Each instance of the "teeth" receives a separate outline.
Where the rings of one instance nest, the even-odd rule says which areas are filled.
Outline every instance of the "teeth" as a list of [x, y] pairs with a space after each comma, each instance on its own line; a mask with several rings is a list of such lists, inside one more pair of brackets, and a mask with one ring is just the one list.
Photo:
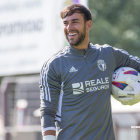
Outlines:
[[69, 35], [76, 35], [78, 33], [69, 33]]

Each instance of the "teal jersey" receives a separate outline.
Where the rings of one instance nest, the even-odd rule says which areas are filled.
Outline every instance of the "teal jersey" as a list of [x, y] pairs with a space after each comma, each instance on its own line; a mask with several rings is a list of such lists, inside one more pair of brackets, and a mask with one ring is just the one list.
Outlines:
[[111, 110], [111, 104], [110, 100], [111, 92], [112, 77], [114, 70], [120, 67], [131, 67], [139, 71], [140, 71], [140, 59], [136, 57], [129, 55], [126, 51], [114, 48], [110, 46], [106, 45], [101, 46], [89, 44], [89, 48], [85, 50], [80, 50], [76, 49], [71, 46], [67, 46], [62, 50], [53, 56], [46, 62], [44, 64], [41, 71], [40, 87], [41, 111], [42, 116], [41, 119], [42, 131], [51, 130], [57, 130], [57, 140], [115, 140]]

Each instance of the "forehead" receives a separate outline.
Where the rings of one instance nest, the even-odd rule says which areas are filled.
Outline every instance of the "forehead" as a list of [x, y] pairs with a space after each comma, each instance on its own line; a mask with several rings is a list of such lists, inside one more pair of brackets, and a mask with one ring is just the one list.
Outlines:
[[83, 14], [79, 13], [75, 13], [70, 16], [66, 16], [63, 20], [64, 21], [70, 21], [74, 19], [83, 20], [84, 20]]

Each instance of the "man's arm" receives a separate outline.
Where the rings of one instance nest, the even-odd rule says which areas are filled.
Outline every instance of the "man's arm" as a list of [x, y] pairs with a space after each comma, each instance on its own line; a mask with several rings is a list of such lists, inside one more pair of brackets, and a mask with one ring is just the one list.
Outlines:
[[55, 118], [56, 112], [58, 108], [58, 103], [60, 91], [61, 90], [60, 81], [57, 75], [57, 73], [54, 68], [51, 62], [48, 62], [43, 65], [40, 76], [40, 98], [41, 102], [40, 106], [41, 116], [41, 122], [42, 132], [43, 140], [55, 140], [56, 133], [55, 124]]
[[[55, 123], [54, 125], [55, 119], [55, 115], [50, 109], [47, 114], [47, 112], [46, 111], [46, 115], [44, 115], [42, 114], [41, 120], [42, 132], [43, 140], [47, 140], [45, 139], [50, 140], [55, 140], [56, 132]], [[47, 138], [50, 137], [51, 137], [51, 139]], [[50, 113], [52, 112], [52, 114]], [[52, 115], [53, 113], [54, 115]]]
[[43, 137], [47, 135], [51, 135], [55, 137], [56, 135], [56, 131], [54, 130], [46, 130], [46, 131], [42, 133], [42, 135]]
[[124, 50], [115, 48], [112, 48], [113, 50], [114, 55], [116, 59], [116, 69], [120, 68], [121, 67], [131, 67], [135, 69], [139, 72], [140, 72], [140, 58], [136, 57], [132, 55], [128, 55], [130, 54]]

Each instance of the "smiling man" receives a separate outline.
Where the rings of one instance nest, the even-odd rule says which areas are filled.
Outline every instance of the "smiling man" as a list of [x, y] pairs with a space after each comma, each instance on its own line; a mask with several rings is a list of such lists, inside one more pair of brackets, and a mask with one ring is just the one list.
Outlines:
[[84, 49], [88, 48], [88, 43], [86, 42], [89, 42], [89, 36], [88, 32], [91, 28], [92, 27], [92, 23], [91, 20], [86, 20], [83, 14], [82, 13], [78, 13], [78, 10], [76, 14], [75, 12], [74, 14], [70, 16], [66, 16], [64, 19], [63, 16], [64, 16], [62, 12], [61, 16], [63, 19], [64, 31], [67, 41], [68, 39], [69, 44], [78, 49]]
[[[40, 82], [41, 116], [41, 121], [43, 140], [110, 140], [115, 140], [111, 111], [111, 106], [110, 99], [111, 91], [112, 75], [115, 69], [125, 66], [133, 67], [140, 72], [140, 59], [129, 55], [126, 51], [114, 48], [110, 46], [106, 45], [94, 45], [89, 42], [89, 31], [92, 26], [92, 18], [90, 10], [86, 7], [80, 4], [74, 4], [65, 8], [61, 13], [61, 17], [63, 21], [64, 29], [64, 33], [69, 43], [70, 44], [53, 56], [43, 65], [40, 76], [41, 76]], [[135, 97], [140, 96], [140, 84], [135, 82], [135, 84], [132, 80], [130, 86], [134, 86], [137, 90], [136, 89]], [[121, 102], [127, 104], [126, 100], [121, 99]]]

